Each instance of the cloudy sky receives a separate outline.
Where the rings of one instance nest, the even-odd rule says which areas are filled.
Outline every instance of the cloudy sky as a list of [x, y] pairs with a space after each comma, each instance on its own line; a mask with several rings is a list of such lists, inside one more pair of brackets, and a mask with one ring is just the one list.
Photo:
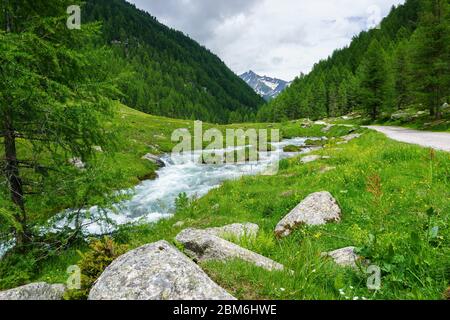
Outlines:
[[150, 13], [163, 23], [185, 33], [218, 55], [237, 74], [252, 70], [259, 74], [277, 77], [290, 81], [302, 72], [307, 73], [315, 63], [331, 54], [334, 49], [348, 45], [352, 37], [363, 30], [376, 25], [389, 11], [392, 6], [405, 2], [403, 0], [205, 0], [127, 0]]

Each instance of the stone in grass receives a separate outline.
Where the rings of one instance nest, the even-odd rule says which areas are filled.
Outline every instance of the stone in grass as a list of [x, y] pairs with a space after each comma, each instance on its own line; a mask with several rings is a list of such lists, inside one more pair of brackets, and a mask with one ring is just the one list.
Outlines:
[[76, 168], [80, 170], [82, 170], [86, 168], [86, 164], [79, 158], [75, 157], [76, 158], [69, 159], [69, 163], [73, 165]]
[[344, 141], [349, 142], [362, 136], [360, 135], [362, 134], [352, 133], [354, 134], [350, 134], [342, 137], [343, 140], [344, 138]]
[[319, 155], [308, 155], [310, 156], [306, 156], [301, 159], [300, 162], [304, 164], [310, 163], [321, 159], [321, 156]]
[[310, 195], [306, 198], [279, 222], [275, 229], [275, 234], [279, 237], [285, 237], [291, 234], [293, 230], [301, 225], [322, 225], [332, 221], [336, 222], [340, 221], [341, 210], [337, 203], [337, 202], [329, 192], [318, 192]]
[[319, 172], [322, 174], [332, 171], [336, 169], [336, 167], [330, 166], [326, 166], [322, 168], [321, 168]]
[[236, 299], [214, 282], [191, 260], [166, 241], [160, 241], [155, 243], [143, 246], [127, 253], [116, 259], [103, 273], [96, 282], [89, 295], [89, 300], [234, 300]]
[[347, 248], [342, 248], [331, 252], [325, 253], [322, 255], [332, 258], [335, 262], [337, 264], [343, 267], [348, 267], [357, 268], [357, 262], [362, 259], [355, 253], [355, 247], [345, 247]]
[[240, 259], [247, 262], [252, 263], [259, 267], [263, 268], [270, 271], [279, 270], [283, 270], [284, 266], [268, 258], [246, 249], [212, 234], [204, 230], [192, 229], [186, 229], [177, 235], [176, 240], [183, 245], [187, 253], [198, 261], [226, 261], [236, 259]]
[[294, 195], [295, 195], [295, 191], [291, 190], [287, 190], [289, 191], [282, 192], [280, 195], [282, 197], [286, 197], [284, 198], [290, 197]]
[[333, 124], [329, 124], [321, 130], [322, 132], [326, 133], [330, 131], [334, 126]]
[[42, 282], [40, 283], [34, 283], [30, 284], [6, 291], [0, 292], [0, 300], [16, 300], [21, 301], [30, 300], [34, 301], [38, 300], [42, 301], [63, 300], [65, 290], [65, 286], [61, 284], [49, 284]]
[[175, 223], [175, 225], [174, 223], [172, 227], [176, 228], [180, 228], [184, 226], [185, 224], [185, 222], [183, 221], [179, 221]]

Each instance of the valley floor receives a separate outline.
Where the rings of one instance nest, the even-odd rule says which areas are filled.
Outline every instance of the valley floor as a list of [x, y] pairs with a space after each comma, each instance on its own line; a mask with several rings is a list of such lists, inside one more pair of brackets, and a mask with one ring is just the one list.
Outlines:
[[[201, 263], [201, 267], [219, 284], [239, 299], [327, 299], [346, 300], [369, 299], [442, 299], [449, 282], [450, 231], [449, 226], [450, 200], [450, 154], [446, 152], [431, 152], [426, 148], [393, 141], [378, 133], [363, 129], [362, 137], [343, 145], [340, 139], [331, 139], [326, 147], [313, 153], [324, 157], [320, 160], [303, 165], [297, 158], [282, 161], [277, 176], [251, 176], [227, 182], [200, 199], [194, 199], [179, 207], [173, 218], [149, 225], [124, 227], [113, 237], [116, 242], [127, 245], [129, 249], [164, 239], [180, 247], [174, 239], [179, 232], [188, 227], [199, 228], [222, 226], [233, 223], [248, 222], [258, 224], [261, 230], [256, 240], [242, 239], [238, 244], [279, 262], [294, 272], [267, 271], [241, 261]], [[329, 191], [337, 200], [343, 212], [342, 222], [313, 227], [300, 227], [289, 237], [279, 241], [273, 233], [278, 222], [309, 194], [319, 191]], [[378, 292], [367, 289], [367, 275], [360, 271], [337, 266], [334, 262], [322, 257], [321, 253], [355, 245], [359, 254], [382, 269], [382, 287]], [[29, 281], [44, 281], [52, 283], [65, 283], [67, 266], [80, 262], [79, 251], [88, 252], [88, 245], [80, 244], [46, 260], [36, 268]], [[303, 129], [299, 120], [278, 125], [285, 137], [326, 135], [330, 138], [347, 134], [351, 128], [335, 126], [327, 133], [322, 132], [324, 126], [315, 125]], [[127, 118], [142, 125], [140, 134], [129, 127], [130, 135], [139, 144], [150, 131], [163, 150], [169, 147], [167, 140], [169, 133], [166, 125], [162, 137], [157, 126], [148, 131], [144, 121], [139, 122], [139, 115], [133, 111], [126, 111]], [[140, 146], [141, 153], [147, 150]]]

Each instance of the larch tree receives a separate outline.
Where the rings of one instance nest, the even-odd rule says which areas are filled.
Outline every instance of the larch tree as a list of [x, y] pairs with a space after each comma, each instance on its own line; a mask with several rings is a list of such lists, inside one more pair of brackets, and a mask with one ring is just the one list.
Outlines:
[[[5, 221], [14, 232], [17, 245], [22, 247], [32, 241], [32, 236], [28, 197], [43, 199], [61, 194], [60, 181], [74, 178], [68, 174], [75, 170], [68, 160], [75, 157], [84, 161], [94, 155], [93, 146], [106, 146], [110, 143], [104, 126], [113, 114], [108, 96], [115, 93], [106, 67], [101, 63], [108, 54], [104, 49], [95, 47], [98, 27], [93, 25], [83, 25], [82, 30], [68, 30], [67, 25], [67, 8], [75, 1], [15, 0], [11, 1], [3, 0], [1, 4], [0, 32], [0, 139], [3, 145], [0, 158], [4, 182], [1, 196], [9, 205], [0, 212], [0, 220]], [[78, 190], [70, 190], [71, 196], [76, 197]], [[52, 192], [46, 180], [52, 180]], [[107, 191], [99, 187], [98, 192]]]

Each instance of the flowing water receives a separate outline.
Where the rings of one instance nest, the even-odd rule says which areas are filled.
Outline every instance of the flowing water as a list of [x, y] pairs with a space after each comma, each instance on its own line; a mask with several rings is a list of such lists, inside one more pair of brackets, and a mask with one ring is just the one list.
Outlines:
[[[171, 154], [161, 157], [166, 166], [158, 170], [158, 179], [145, 181], [129, 191], [131, 195], [130, 199], [115, 206], [115, 210], [106, 212], [108, 218], [112, 220], [114, 224], [92, 220], [99, 212], [98, 208], [94, 207], [84, 213], [90, 214], [90, 218], [84, 218], [82, 223], [85, 227], [83, 231], [86, 235], [91, 234], [97, 235], [110, 233], [119, 225], [134, 223], [151, 223], [166, 218], [172, 217], [175, 209], [175, 201], [180, 194], [184, 193], [190, 198], [204, 196], [211, 190], [220, 186], [224, 181], [236, 179], [246, 175], [260, 174], [283, 159], [298, 155], [298, 153], [287, 153], [282, 150], [287, 145], [304, 146], [307, 138], [295, 138], [272, 144], [273, 152], [261, 153], [259, 161], [253, 163], [212, 165], [201, 164], [199, 160], [202, 152], [194, 152], [194, 154]], [[55, 217], [52, 229], [57, 230], [68, 226], [73, 228], [73, 223], [69, 223], [64, 217], [67, 212]], [[218, 154], [223, 153], [236, 149], [226, 149], [214, 152]], [[0, 257], [2, 249], [2, 244], [0, 244]], [[309, 152], [308, 148], [302, 152]], [[8, 247], [4, 246], [3, 251]]]

